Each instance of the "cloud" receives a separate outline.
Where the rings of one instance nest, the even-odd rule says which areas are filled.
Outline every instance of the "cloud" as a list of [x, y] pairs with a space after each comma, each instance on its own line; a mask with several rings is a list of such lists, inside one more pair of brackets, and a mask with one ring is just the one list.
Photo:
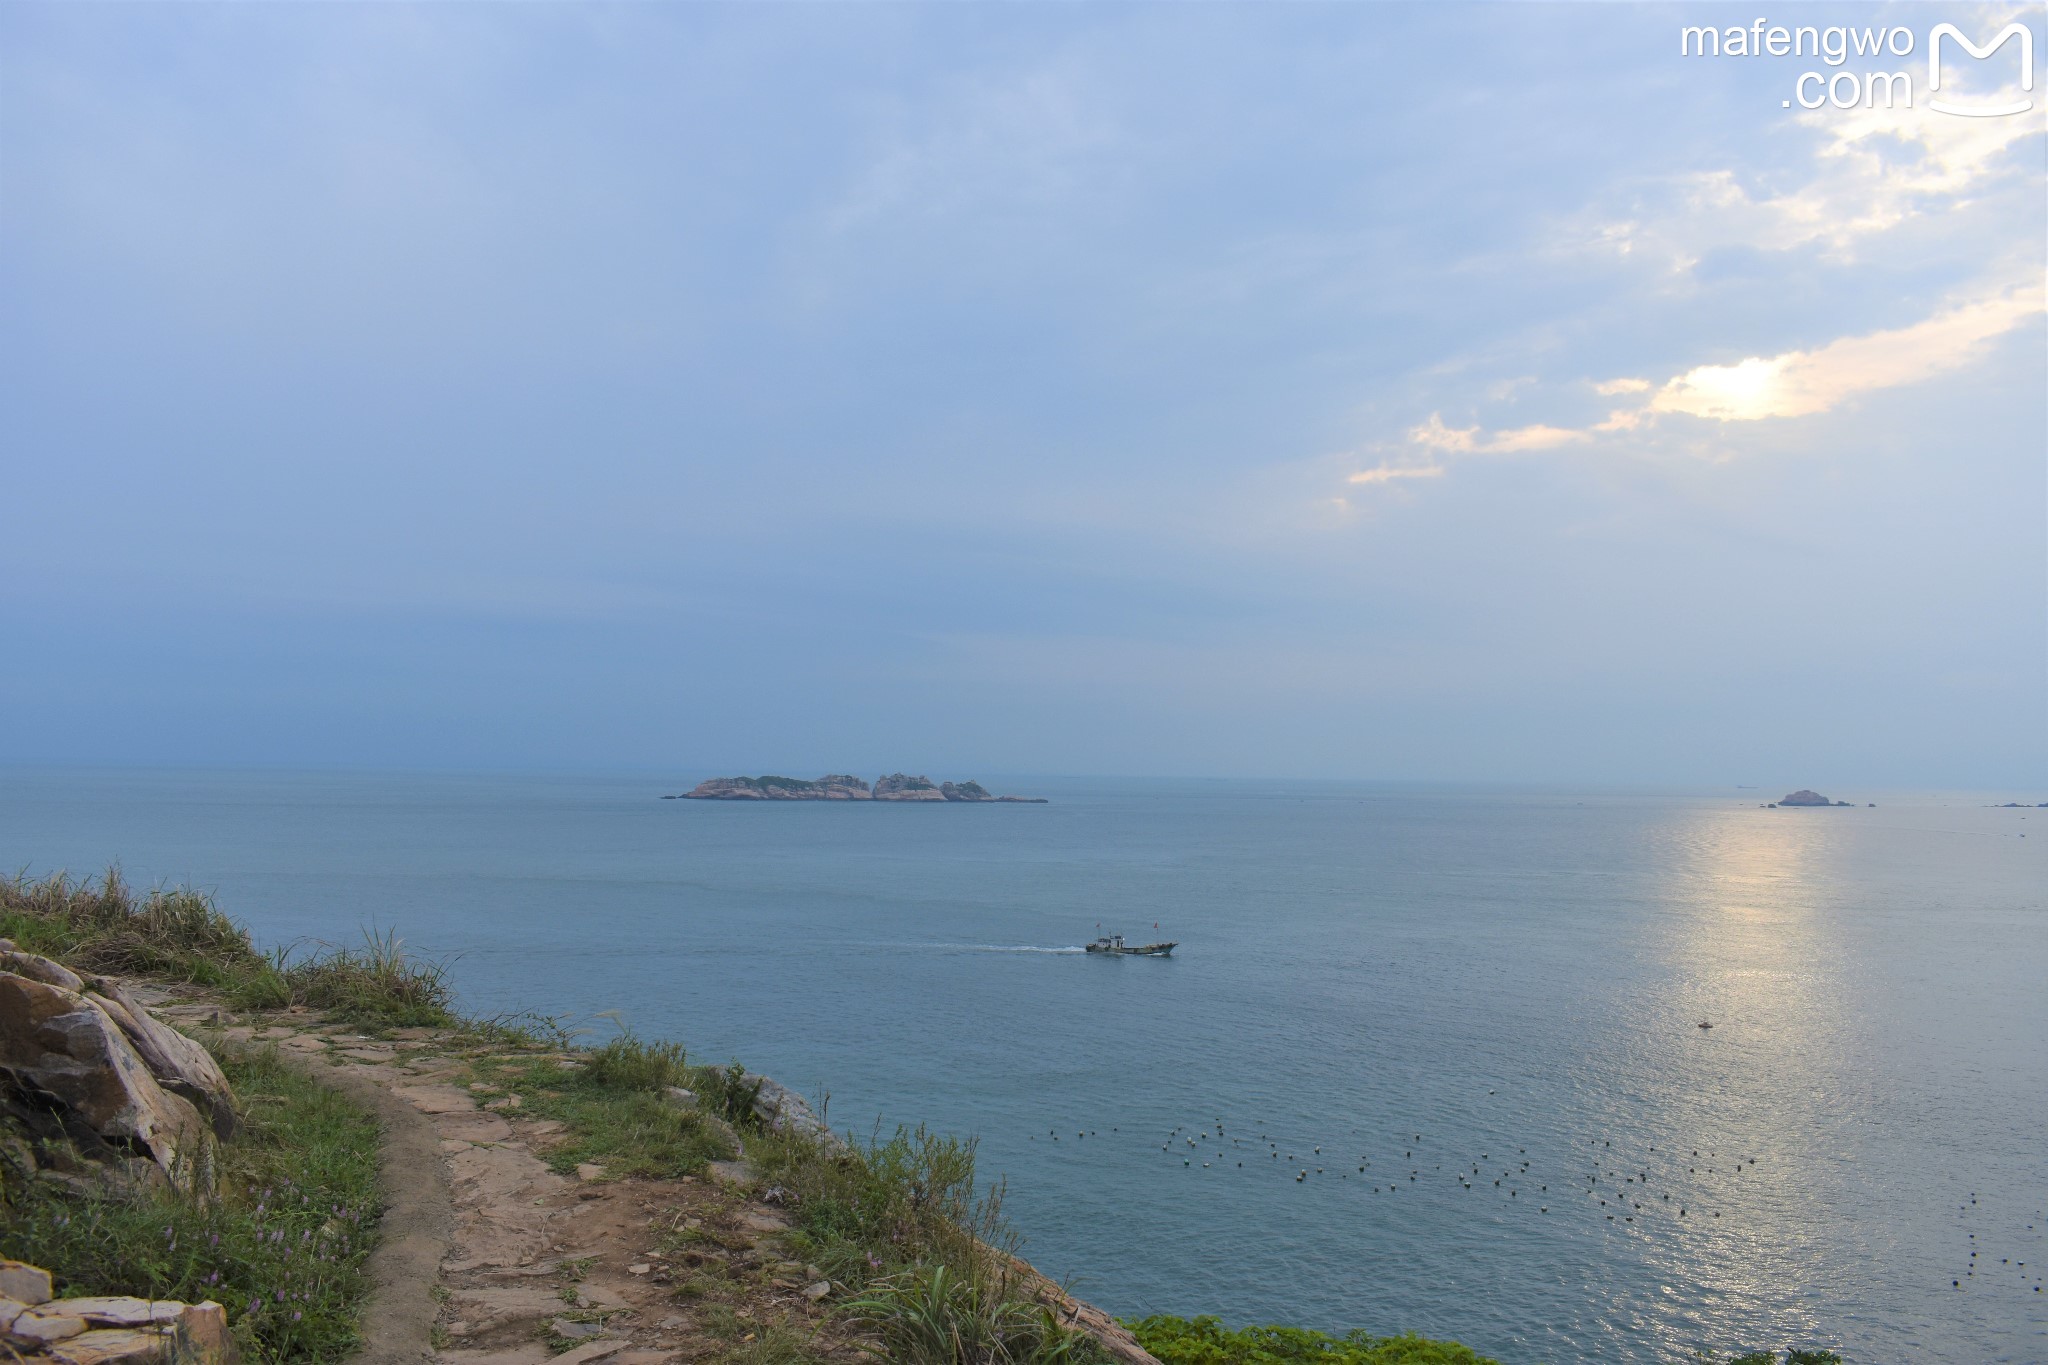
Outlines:
[[1348, 483], [1359, 485], [1371, 485], [1386, 484], [1400, 479], [1433, 478], [1442, 476], [1445, 472], [1444, 467], [1436, 465], [1416, 466], [1390, 466], [1384, 464], [1375, 468], [1350, 474]]
[[[1860, 394], [1910, 385], [1966, 366], [1982, 354], [1989, 343], [2048, 311], [2048, 294], [2039, 280], [1986, 290], [1906, 326], [1837, 339], [1818, 348], [1693, 367], [1658, 385], [1642, 379], [1622, 379], [1593, 384], [1596, 392], [1609, 396], [1650, 394], [1635, 406], [1615, 408], [1602, 420], [1581, 428], [1534, 424], [1488, 433], [1478, 426], [1449, 428], [1438, 412], [1406, 433], [1410, 443], [1436, 453], [1458, 456], [1539, 452], [1643, 429], [1665, 416], [1679, 415], [1721, 422], [1743, 422], [1822, 415]], [[1350, 477], [1360, 484], [1407, 476], [1410, 471], [1386, 467]], [[1439, 473], [1437, 466], [1417, 472]]]
[[1426, 422], [1412, 429], [1408, 434], [1411, 441], [1431, 449], [1458, 454], [1507, 454], [1546, 450], [1587, 438], [1587, 432], [1538, 424], [1483, 435], [1477, 426], [1459, 429], [1446, 426], [1439, 413], [1432, 413]]
[[1981, 353], [1985, 345], [2043, 311], [2043, 287], [2036, 283], [1947, 309], [1910, 326], [1839, 339], [1813, 351], [1793, 351], [1771, 357], [1750, 357], [1732, 365], [1701, 365], [1668, 381], [1647, 404], [1651, 413], [1678, 413], [1724, 421], [1745, 421], [1810, 415], [1829, 411], [1854, 395], [1913, 383], [1963, 367]]

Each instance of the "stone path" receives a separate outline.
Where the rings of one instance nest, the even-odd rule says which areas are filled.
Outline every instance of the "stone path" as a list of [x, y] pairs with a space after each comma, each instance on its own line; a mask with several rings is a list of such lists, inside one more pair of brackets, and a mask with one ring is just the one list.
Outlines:
[[320, 1078], [364, 1100], [386, 1124], [386, 1234], [370, 1270], [378, 1285], [362, 1359], [374, 1365], [593, 1365], [654, 1365], [731, 1357], [771, 1331], [796, 1336], [813, 1359], [853, 1361], [857, 1345], [829, 1315], [833, 1287], [815, 1270], [787, 1257], [780, 1240], [789, 1227], [777, 1209], [758, 1201], [743, 1163], [717, 1163], [705, 1178], [613, 1180], [597, 1166], [558, 1175], [542, 1157], [562, 1124], [520, 1115], [517, 1100], [471, 1078], [475, 1041], [447, 1030], [408, 1029], [378, 1041], [310, 1016], [242, 1024], [207, 1003], [179, 1003], [165, 992], [152, 992], [151, 1008], [184, 1027], [216, 1029], [230, 1041], [267, 1043], [303, 1058]]

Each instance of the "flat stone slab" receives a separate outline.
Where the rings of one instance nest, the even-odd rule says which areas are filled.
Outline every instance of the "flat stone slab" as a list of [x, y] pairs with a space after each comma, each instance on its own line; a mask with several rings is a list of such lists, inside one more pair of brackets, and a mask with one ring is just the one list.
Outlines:
[[464, 1089], [451, 1085], [430, 1085], [398, 1086], [394, 1092], [425, 1114], [441, 1114], [474, 1111], [477, 1107], [474, 1098]]
[[474, 1143], [494, 1143], [510, 1141], [512, 1135], [511, 1124], [496, 1114], [474, 1113], [437, 1114], [436, 1129], [444, 1140], [456, 1140]]
[[90, 1331], [61, 1343], [51, 1350], [47, 1359], [54, 1365], [158, 1365], [171, 1359], [172, 1342], [168, 1334], [152, 1330], [122, 1328]]
[[185, 1304], [172, 1301], [157, 1301], [127, 1297], [89, 1297], [53, 1301], [48, 1307], [60, 1308], [66, 1314], [86, 1319], [96, 1326], [115, 1327], [137, 1327], [175, 1322], [185, 1312]]

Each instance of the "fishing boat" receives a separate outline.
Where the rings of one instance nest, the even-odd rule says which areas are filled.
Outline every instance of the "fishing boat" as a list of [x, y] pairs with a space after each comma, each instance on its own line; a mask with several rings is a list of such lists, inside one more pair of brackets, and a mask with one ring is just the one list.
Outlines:
[[1178, 943], [1173, 941], [1157, 942], [1140, 946], [1127, 945], [1121, 935], [1113, 934], [1104, 936], [1085, 946], [1085, 952], [1112, 955], [1169, 956]]

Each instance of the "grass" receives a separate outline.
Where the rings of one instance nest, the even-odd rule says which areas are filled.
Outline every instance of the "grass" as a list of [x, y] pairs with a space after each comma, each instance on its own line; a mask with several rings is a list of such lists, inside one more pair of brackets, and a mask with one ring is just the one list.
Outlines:
[[1306, 1329], [1276, 1326], [1257, 1326], [1231, 1331], [1212, 1315], [1190, 1319], [1162, 1315], [1126, 1322], [1142, 1346], [1166, 1365], [1353, 1365], [1498, 1365], [1461, 1344], [1413, 1336], [1375, 1337], [1359, 1330], [1340, 1337]]
[[1081, 1358], [1083, 1337], [1062, 1329], [1050, 1309], [1012, 1293], [1012, 1287], [985, 1262], [961, 1273], [942, 1263], [920, 1265], [873, 1284], [864, 1296], [847, 1305], [847, 1312], [877, 1335], [885, 1358], [903, 1365], [1062, 1365]]
[[918, 1128], [837, 1148], [806, 1134], [761, 1132], [749, 1139], [749, 1153], [764, 1183], [782, 1186], [793, 1221], [789, 1251], [817, 1264], [830, 1278], [858, 1290], [842, 1311], [878, 1342], [878, 1354], [911, 1365], [1092, 1365], [1106, 1358], [1092, 1339], [1066, 1329], [1033, 1297], [1034, 1277], [1015, 1255], [1018, 1240], [1001, 1217], [1002, 1185], [977, 1192], [974, 1144]]
[[154, 889], [141, 898], [129, 889], [115, 868], [98, 881], [74, 881], [62, 873], [37, 882], [20, 875], [0, 882], [0, 937], [10, 938], [27, 951], [59, 958], [84, 971], [152, 976], [227, 988], [266, 971], [267, 962], [254, 948], [246, 931], [214, 906], [210, 899], [191, 891]]
[[115, 868], [97, 880], [74, 880], [62, 873], [34, 882], [21, 875], [0, 881], [0, 937], [12, 938], [23, 949], [63, 960], [76, 969], [187, 982], [220, 990], [233, 1009], [272, 1010], [298, 1006], [322, 1010], [360, 1029], [456, 1025], [446, 964], [410, 957], [395, 934], [366, 932], [362, 946], [300, 945], [266, 954], [257, 951], [246, 929], [219, 910], [208, 896], [188, 889], [132, 891]]
[[551, 1167], [566, 1174], [582, 1163], [598, 1163], [611, 1176], [673, 1177], [701, 1172], [708, 1161], [731, 1159], [736, 1153], [729, 1129], [714, 1115], [678, 1105], [666, 1090], [696, 1079], [679, 1044], [646, 1042], [625, 1034], [576, 1058], [560, 1055], [486, 1055], [472, 1059], [470, 1068], [479, 1081], [520, 1096], [521, 1113], [563, 1122], [564, 1136], [545, 1155]]
[[60, 1297], [115, 1294], [224, 1303], [243, 1354], [256, 1361], [330, 1362], [345, 1358], [357, 1342], [357, 1311], [369, 1288], [363, 1267], [374, 1240], [377, 1215], [378, 1126], [371, 1116], [267, 1050], [216, 1053], [246, 1112], [245, 1132], [222, 1148], [219, 1193], [210, 1203], [166, 1194], [140, 1199], [83, 1196], [9, 1168], [0, 1191], [0, 1215], [7, 1254], [52, 1270]]

